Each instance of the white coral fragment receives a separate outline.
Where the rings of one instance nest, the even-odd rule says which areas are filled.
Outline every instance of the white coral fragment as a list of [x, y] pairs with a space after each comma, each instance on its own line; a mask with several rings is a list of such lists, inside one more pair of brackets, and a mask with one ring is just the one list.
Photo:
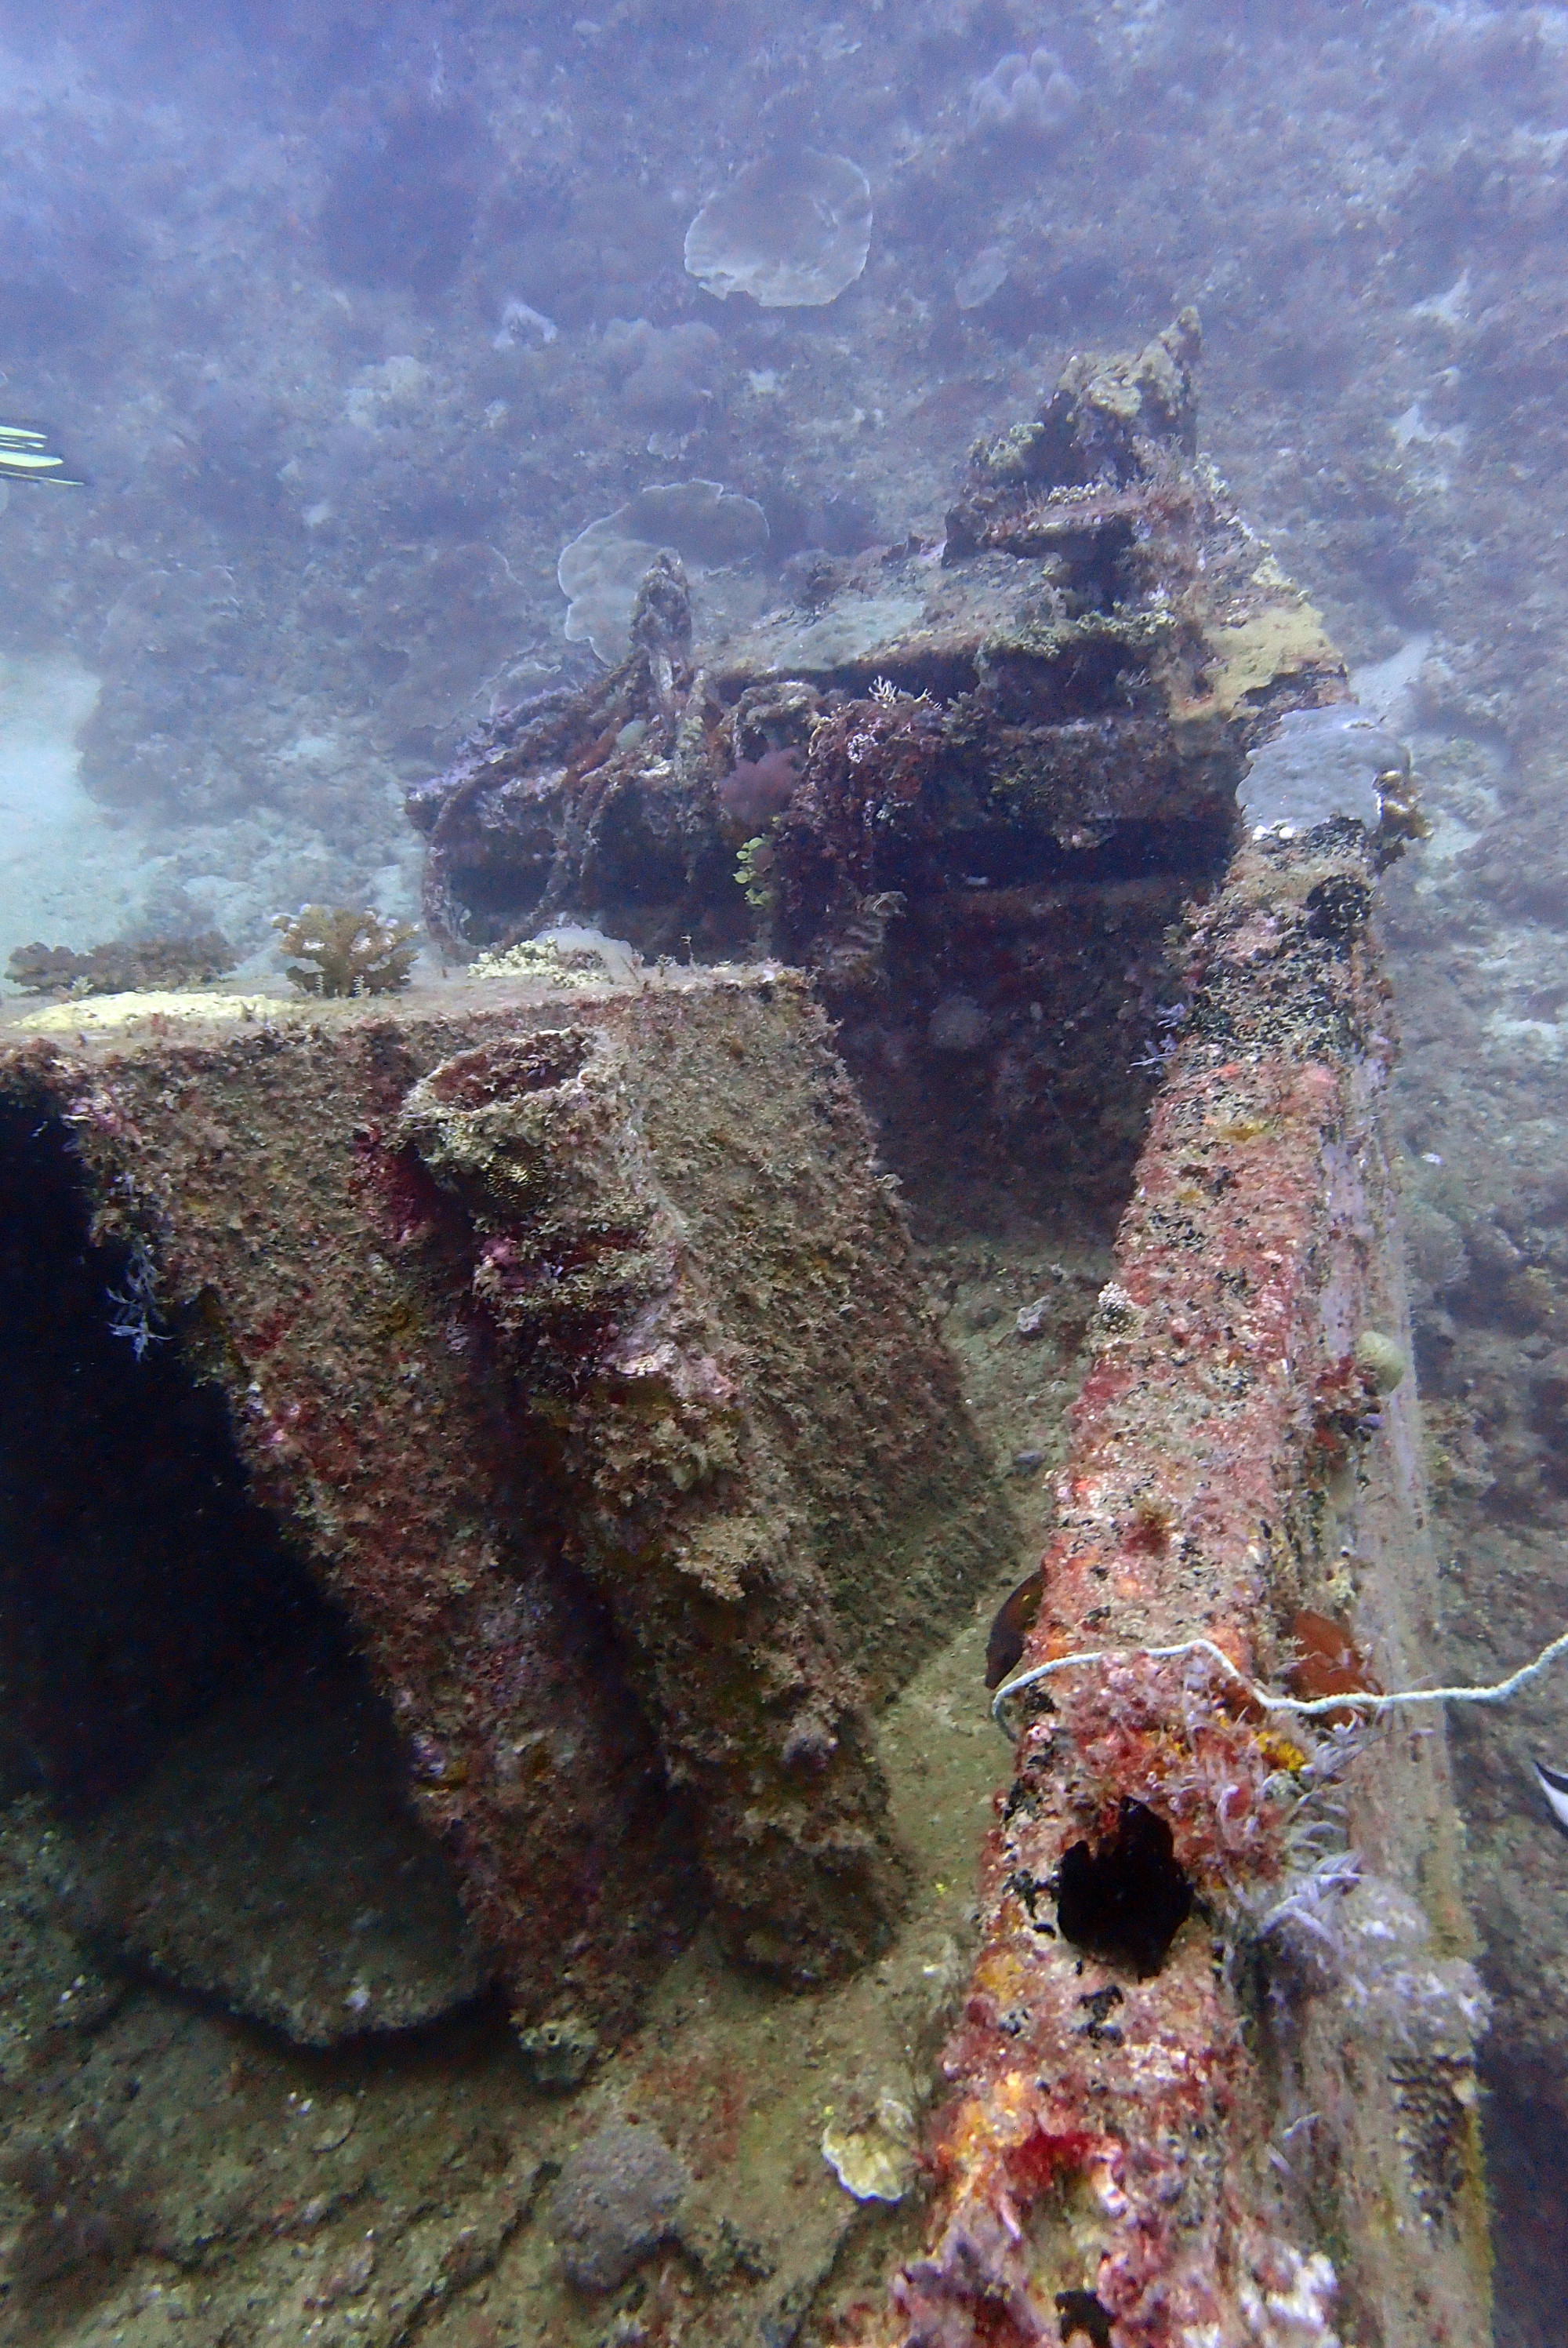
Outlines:
[[915, 2179], [914, 2120], [908, 2106], [885, 2089], [879, 2096], [876, 2118], [869, 2127], [857, 2130], [835, 2128], [831, 2123], [824, 2129], [821, 2147], [824, 2158], [833, 2169], [842, 2187], [858, 2200], [900, 2201]]

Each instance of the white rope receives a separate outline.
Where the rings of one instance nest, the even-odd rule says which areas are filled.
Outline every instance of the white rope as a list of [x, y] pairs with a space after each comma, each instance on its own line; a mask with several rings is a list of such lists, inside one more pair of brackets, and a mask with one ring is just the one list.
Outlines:
[[1021, 1691], [1067, 1669], [1143, 1659], [1164, 1660], [1202, 1653], [1213, 1659], [1266, 1710], [1305, 1717], [1316, 1717], [1351, 1705], [1364, 1706], [1374, 1715], [1403, 1706], [1452, 1703], [1500, 1704], [1542, 1674], [1558, 1657], [1568, 1653], [1568, 1632], [1563, 1632], [1530, 1662], [1499, 1683], [1482, 1686], [1454, 1686], [1378, 1693], [1355, 1690], [1310, 1700], [1280, 1695], [1251, 1680], [1216, 1643], [1203, 1636], [1169, 1646], [1077, 1652], [1035, 1666], [1002, 1684], [993, 1697], [992, 1713], [1004, 1732], [1009, 1734], [1003, 1705]]

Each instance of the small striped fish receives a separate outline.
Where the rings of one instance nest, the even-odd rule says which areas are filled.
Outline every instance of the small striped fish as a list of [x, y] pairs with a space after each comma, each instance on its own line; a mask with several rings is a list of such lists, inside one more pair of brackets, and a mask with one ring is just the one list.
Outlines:
[[84, 486], [83, 481], [67, 474], [65, 457], [50, 447], [50, 435], [29, 425], [0, 423], [0, 480], [33, 480], [51, 482], [59, 486]]
[[1559, 1770], [1549, 1768], [1538, 1761], [1534, 1765], [1538, 1780], [1546, 1800], [1558, 1822], [1568, 1828], [1568, 1776]]

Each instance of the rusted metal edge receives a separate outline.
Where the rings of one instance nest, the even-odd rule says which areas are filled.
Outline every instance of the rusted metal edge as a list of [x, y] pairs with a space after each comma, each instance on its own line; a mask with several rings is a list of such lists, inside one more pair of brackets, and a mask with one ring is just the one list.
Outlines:
[[1269, 1717], [1203, 1655], [1157, 1661], [1141, 1651], [1202, 1636], [1272, 1684], [1307, 1670], [1291, 1631], [1308, 1613], [1341, 1623], [1351, 1653], [1386, 1687], [1417, 1676], [1430, 1582], [1392, 1179], [1380, 1122], [1391, 1052], [1386, 983], [1370, 929], [1374, 859], [1359, 826], [1338, 822], [1300, 839], [1245, 846], [1192, 940], [1190, 1013], [1155, 1112], [1098, 1321], [1026, 1666], [1083, 1649], [1133, 1652], [1030, 1688], [1015, 1700], [1015, 1774], [983, 1852], [980, 1953], [943, 2066], [950, 2092], [927, 2147], [933, 2193], [922, 2252], [893, 2276], [885, 2311], [851, 2329], [856, 2340], [935, 2348], [1086, 2339], [1113, 2348], [1230, 2348], [1244, 2343], [1478, 2343], [1491, 2336], [1471, 2049], [1486, 2004], [1470, 1963], [1440, 1723], [1307, 1725]]

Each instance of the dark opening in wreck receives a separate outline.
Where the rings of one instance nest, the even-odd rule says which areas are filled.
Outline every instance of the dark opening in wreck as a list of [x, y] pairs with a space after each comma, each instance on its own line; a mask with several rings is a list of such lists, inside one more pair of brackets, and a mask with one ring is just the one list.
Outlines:
[[1176, 1861], [1171, 1826], [1140, 1801], [1122, 1799], [1113, 1831], [1095, 1845], [1084, 1840], [1071, 1844], [1061, 1857], [1057, 1881], [1058, 1927], [1065, 1940], [1114, 1966], [1130, 1968], [1140, 1979], [1156, 1974], [1193, 1905], [1193, 1885]]
[[221, 1393], [198, 1383], [151, 1297], [138, 1292], [145, 1261], [123, 1244], [93, 1244], [67, 1123], [8, 1102], [0, 1111], [0, 1479], [4, 1735], [11, 1766], [74, 1808], [91, 1811], [145, 1776], [178, 1733], [275, 1666], [293, 1662], [311, 1677], [351, 1667], [344, 1627], [270, 1516], [251, 1499]]
[[[62, 1891], [74, 1925], [100, 1954], [271, 2024], [302, 2045], [417, 2025], [473, 1998], [493, 1976], [496, 1962], [465, 1924], [449, 1869], [406, 1805], [406, 1756], [343, 1612], [325, 1595], [311, 1562], [253, 1496], [221, 1386], [200, 1375], [200, 1311], [166, 1321], [143, 1249], [92, 1239], [71, 1124], [9, 1102], [0, 1113], [0, 1315], [5, 1333], [0, 1395], [0, 1757], [9, 1786], [44, 1789], [54, 1809]], [[588, 1601], [588, 1636], [600, 1637], [599, 1610]]]

